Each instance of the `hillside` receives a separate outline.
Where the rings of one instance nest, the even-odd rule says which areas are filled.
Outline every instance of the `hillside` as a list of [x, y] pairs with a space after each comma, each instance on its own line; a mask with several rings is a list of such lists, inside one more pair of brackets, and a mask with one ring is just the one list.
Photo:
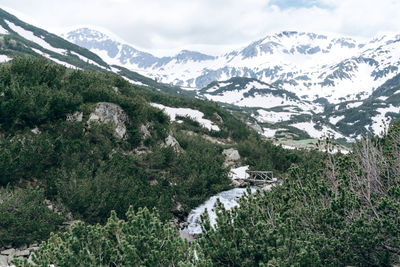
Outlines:
[[[260, 139], [258, 135], [216, 104], [199, 100], [172, 97], [149, 90], [142, 86], [134, 86], [116, 74], [68, 69], [40, 57], [36, 59], [16, 58], [0, 65], [0, 186], [0, 199], [6, 199], [0, 205], [1, 214], [0, 227], [0, 246], [19, 245], [45, 239], [64, 222], [79, 219], [89, 223], [105, 222], [112, 209], [122, 218], [130, 205], [135, 210], [145, 207], [158, 209], [161, 220], [183, 220], [190, 210], [198, 205], [210, 196], [233, 186], [223, 153], [223, 149], [236, 148], [242, 159], [234, 161], [234, 166], [248, 165], [252, 168], [266, 168], [284, 176], [291, 163], [308, 164], [308, 158], [314, 154], [303, 151], [288, 151]], [[38, 221], [33, 226], [27, 218], [32, 215]], [[50, 212], [45, 203], [49, 203], [57, 213]], [[37, 209], [41, 211], [36, 214], [32, 213]], [[10, 210], [10, 205], [18, 208]]]
[[56, 35], [26, 23], [14, 16], [1, 9], [0, 10], [0, 62], [8, 61], [17, 56], [30, 56], [35, 57], [42, 56], [64, 66], [75, 69], [94, 70], [119, 74], [133, 84], [148, 86], [150, 90], [166, 92], [171, 95], [187, 97], [193, 97], [193, 93], [182, 90], [178, 87], [172, 86], [165, 84], [159, 83], [154, 80], [122, 67], [109, 65], [101, 58], [96, 54], [81, 46], [76, 45]]
[[[297, 264], [304, 266], [371, 265], [387, 266], [398, 264], [399, 228], [399, 124], [395, 123], [382, 138], [363, 139], [354, 144], [352, 151], [346, 155], [297, 150], [286, 150], [261, 139], [258, 135], [216, 104], [199, 100], [172, 97], [133, 86], [118, 75], [90, 71], [72, 70], [43, 59], [16, 58], [0, 65], [0, 232], [1, 260], [9, 264], [8, 255], [25, 256], [31, 252], [23, 245], [45, 240], [40, 246], [28, 246], [37, 252], [30, 260], [39, 264], [61, 266], [72, 264], [93, 266], [118, 264], [152, 266], [156, 265], [215, 266], [232, 263], [237, 266], [255, 266], [265, 264], [287, 266]], [[217, 227], [211, 227], [207, 212], [202, 218], [202, 233], [191, 244], [181, 239], [174, 225], [185, 217], [188, 211], [215, 193], [233, 187], [223, 150], [227, 148], [237, 149], [241, 158], [228, 167], [248, 165], [254, 170], [273, 170], [282, 182], [277, 185], [240, 198], [240, 207], [226, 211], [217, 200]], [[320, 143], [320, 147], [332, 152], [335, 145], [328, 138]], [[18, 266], [32, 266], [25, 257], [12, 261]], [[16, 251], [9, 246], [22, 248]]]

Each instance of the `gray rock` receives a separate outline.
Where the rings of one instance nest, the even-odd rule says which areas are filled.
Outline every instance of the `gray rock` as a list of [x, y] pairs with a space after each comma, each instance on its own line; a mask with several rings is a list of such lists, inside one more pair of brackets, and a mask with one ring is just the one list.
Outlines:
[[12, 248], [8, 249], [3, 251], [2, 250], [0, 254], [3, 255], [14, 255], [16, 251], [14, 248]]
[[216, 111], [214, 114], [217, 119], [220, 123], [224, 123], [223, 119], [222, 118]]
[[231, 148], [229, 149], [227, 149], [223, 150], [222, 154], [226, 157], [225, 159], [224, 166], [226, 167], [235, 165], [236, 162], [240, 160], [240, 156], [238, 150]]
[[40, 134], [41, 132], [38, 127], [36, 127], [30, 131], [32, 132], [32, 133], [36, 135], [36, 134]]
[[71, 121], [74, 122], [72, 121], [82, 122], [83, 118], [83, 112], [76, 111], [74, 114], [70, 115], [67, 116], [67, 121]]
[[41, 248], [38, 246], [32, 246], [28, 248], [30, 252], [33, 252], [38, 250]]
[[4, 267], [8, 266], [8, 256], [2, 255], [0, 255], [0, 267]]
[[147, 138], [147, 137], [151, 136], [150, 131], [148, 129], [149, 126], [147, 125], [141, 125], [140, 129], [143, 134], [143, 138]]
[[166, 147], [172, 147], [175, 151], [176, 152], [180, 152], [182, 149], [180, 145], [176, 139], [171, 135], [167, 135], [169, 136], [164, 140], [164, 144], [161, 146]]
[[26, 249], [22, 250], [17, 250], [15, 254], [15, 256], [19, 257], [22, 256], [29, 256], [30, 254], [30, 253], [29, 249]]
[[120, 106], [112, 103], [101, 102], [97, 104], [94, 112], [90, 114], [88, 122], [89, 126], [91, 122], [95, 122], [106, 123], [110, 122], [114, 123], [115, 127], [115, 133], [117, 137], [121, 139], [125, 136], [126, 132], [126, 128], [125, 123], [128, 118]]
[[261, 133], [263, 133], [263, 129], [262, 128], [259, 124], [255, 123], [254, 124], [250, 124], [250, 127], [259, 133], [263, 134]]

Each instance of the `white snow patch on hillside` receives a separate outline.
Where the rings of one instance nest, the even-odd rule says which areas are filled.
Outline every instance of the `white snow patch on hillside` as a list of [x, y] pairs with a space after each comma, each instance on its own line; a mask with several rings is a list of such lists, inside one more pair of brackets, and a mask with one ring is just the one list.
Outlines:
[[385, 114], [389, 112], [398, 113], [400, 112], [400, 107], [395, 107], [392, 105], [388, 106], [390, 107], [384, 108], [379, 108], [376, 110], [378, 113], [377, 115], [371, 118], [373, 122], [371, 126], [372, 130], [375, 135], [380, 135], [384, 129], [385, 125], [389, 126], [392, 120], [391, 116], [386, 117]]
[[386, 96], [381, 96], [376, 99], [378, 99], [384, 101], [385, 101], [389, 98]]
[[344, 138], [346, 137], [323, 124], [322, 129], [323, 130], [319, 130], [315, 128], [315, 124], [311, 121], [309, 122], [304, 122], [292, 124], [290, 125], [306, 132], [313, 138], [320, 138], [323, 136], [330, 136], [332, 135], [335, 139]]
[[344, 119], [345, 116], [343, 114], [342, 116], [332, 117], [329, 118], [329, 122], [334, 125], [336, 125], [337, 122], [343, 119]]
[[282, 145], [281, 144], [282, 148], [292, 150], [298, 149], [296, 147], [283, 144]]
[[32, 50], [41, 55], [53, 61], [58, 64], [62, 65], [68, 68], [75, 69], [80, 69], [80, 70], [82, 69], [75, 66], [68, 63], [62, 61], [58, 59], [52, 57], [46, 53], [43, 52], [37, 49], [33, 48], [31, 48]]
[[361, 101], [357, 102], [347, 104], [347, 106], [346, 106], [348, 109], [353, 108], [355, 108], [360, 106], [364, 103]]
[[6, 55], [0, 55], [0, 62], [6, 62], [11, 60], [13, 58], [11, 58]]
[[8, 34], [8, 31], [5, 29], [0, 25], [0, 34]]
[[243, 166], [236, 168], [231, 169], [230, 174], [230, 175], [232, 179], [245, 179], [246, 177], [246, 172], [249, 168], [249, 165], [245, 165], [247, 166]]
[[105, 67], [100, 65], [96, 62], [81, 55], [75, 52], [71, 51], [71, 54], [78, 56], [81, 60], [90, 64], [96, 65], [97, 66], [101, 68], [105, 68]]
[[121, 77], [132, 84], [143, 86], [149, 86], [139, 81], [135, 81], [123, 76], [121, 76]]
[[260, 109], [256, 111], [260, 114], [255, 118], [259, 121], [262, 122], [278, 123], [276, 122], [286, 121], [290, 120], [291, 116], [294, 115], [295, 115], [295, 113], [289, 112], [281, 112], [267, 111]]
[[16, 25], [13, 23], [6, 20], [5, 21], [11, 29], [17, 33], [24, 38], [33, 42], [41, 46], [46, 49], [59, 54], [65, 54], [68, 52], [64, 49], [56, 48], [52, 46], [43, 39], [34, 35], [34, 33], [30, 31], [28, 31], [21, 27]]
[[226, 87], [232, 84], [232, 82], [219, 82], [218, 85], [220, 87]]
[[178, 108], [168, 107], [161, 104], [153, 103], [151, 103], [152, 106], [158, 108], [162, 110], [170, 117], [171, 121], [176, 121], [176, 116], [180, 116], [184, 117], [186, 116], [200, 123], [200, 125], [201, 125], [209, 130], [219, 131], [221, 129], [211, 121], [202, 117], [204, 117], [204, 113], [200, 112], [200, 111], [188, 108]]
[[277, 131], [287, 130], [285, 129], [275, 129], [263, 128], [263, 135], [266, 137], [270, 138], [274, 137]]

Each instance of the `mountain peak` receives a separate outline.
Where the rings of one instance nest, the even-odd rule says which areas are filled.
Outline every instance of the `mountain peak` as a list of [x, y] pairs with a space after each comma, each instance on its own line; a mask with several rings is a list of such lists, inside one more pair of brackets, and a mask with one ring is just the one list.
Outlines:
[[178, 60], [176, 61], [185, 61], [189, 60], [196, 61], [211, 60], [215, 59], [215, 57], [195, 51], [186, 50], [182, 50], [174, 57]]

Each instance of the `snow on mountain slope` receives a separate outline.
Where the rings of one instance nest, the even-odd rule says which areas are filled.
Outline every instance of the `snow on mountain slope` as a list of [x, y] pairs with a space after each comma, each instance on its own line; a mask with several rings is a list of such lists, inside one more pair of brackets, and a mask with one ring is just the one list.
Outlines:
[[6, 62], [12, 59], [12, 58], [9, 57], [5, 55], [0, 55], [0, 62]]
[[83, 46], [104, 57], [107, 62], [120, 65], [163, 82], [181, 86], [202, 88], [214, 81], [220, 81], [227, 80], [232, 77], [245, 77], [254, 78], [270, 84], [277, 83], [284, 89], [294, 93], [300, 97], [311, 101], [320, 98], [325, 98], [332, 103], [339, 103], [344, 100], [352, 100], [365, 99], [379, 86], [385, 81], [397, 74], [400, 61], [400, 35], [385, 36], [366, 42], [362, 42], [348, 38], [299, 32], [284, 32], [273, 34], [252, 43], [246, 47], [215, 57], [191, 51], [183, 51], [176, 56], [159, 58], [136, 49], [132, 46], [115, 40], [100, 32], [85, 28], [72, 31], [64, 35], [68, 40]]
[[373, 122], [371, 126], [370, 126], [374, 134], [377, 135], [381, 134], [385, 129], [391, 122], [393, 118], [387, 113], [400, 113], [400, 107], [395, 107], [392, 105], [387, 106], [389, 107], [383, 108], [379, 108], [375, 110], [379, 113], [377, 115], [371, 118]]
[[18, 26], [11, 22], [7, 20], [5, 20], [5, 21], [11, 29], [19, 35], [26, 39], [35, 43], [48, 50], [61, 54], [66, 54], [68, 50], [56, 48], [52, 46], [43, 39], [38, 37], [31, 31], [26, 30], [22, 27]]
[[[268, 109], [276, 107], [285, 107], [286, 111], [290, 107], [296, 107], [296, 113], [299, 114], [299, 110], [306, 111], [311, 115], [311, 111], [317, 113], [322, 112], [323, 108], [321, 105], [302, 100], [294, 94], [285, 90], [280, 89], [263, 82], [250, 78], [241, 78], [237, 77], [221, 82], [214, 82], [199, 91], [199, 94], [208, 99], [218, 102], [226, 103], [242, 107], [248, 107]], [[287, 116], [288, 112], [284, 112], [282, 116]], [[266, 111], [261, 111], [260, 114], [266, 114]]]
[[324, 136], [333, 136], [335, 139], [346, 138], [345, 136], [338, 132], [324, 125], [321, 129], [317, 129], [315, 124], [313, 121], [303, 122], [290, 125], [306, 132], [313, 138], [320, 138]]
[[220, 131], [220, 128], [211, 121], [202, 117], [204, 117], [204, 113], [200, 112], [200, 111], [188, 108], [178, 108], [168, 107], [161, 104], [153, 103], [151, 103], [152, 106], [162, 110], [170, 117], [171, 121], [176, 121], [176, 116], [189, 117], [194, 120], [200, 123], [200, 125], [201, 125], [209, 130], [218, 131]]

